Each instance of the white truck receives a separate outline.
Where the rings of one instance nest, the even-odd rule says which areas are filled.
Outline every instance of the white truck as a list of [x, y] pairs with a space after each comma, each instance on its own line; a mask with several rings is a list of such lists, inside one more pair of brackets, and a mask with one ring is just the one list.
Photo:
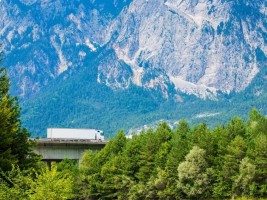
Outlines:
[[90, 140], [104, 140], [104, 136], [103, 131], [94, 129], [81, 129], [63, 128], [48, 128], [47, 131], [47, 138], [50, 139], [71, 139]]

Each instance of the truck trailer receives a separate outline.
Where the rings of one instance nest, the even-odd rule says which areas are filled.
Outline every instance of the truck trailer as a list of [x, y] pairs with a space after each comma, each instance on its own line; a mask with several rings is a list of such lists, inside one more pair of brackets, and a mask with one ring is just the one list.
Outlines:
[[47, 138], [50, 139], [71, 139], [90, 140], [104, 140], [104, 135], [103, 131], [94, 129], [85, 129], [59, 128], [48, 128], [47, 131]]

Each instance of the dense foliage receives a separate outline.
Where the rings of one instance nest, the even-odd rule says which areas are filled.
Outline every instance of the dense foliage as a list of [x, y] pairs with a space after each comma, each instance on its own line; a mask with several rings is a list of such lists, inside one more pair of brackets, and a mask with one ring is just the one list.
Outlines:
[[171, 130], [167, 123], [160, 123], [156, 130], [150, 129], [132, 137], [132, 139], [127, 139], [123, 131], [119, 131], [116, 137], [110, 140], [108, 144], [100, 151], [88, 151], [84, 153], [80, 167], [75, 163], [69, 160], [65, 160], [57, 165], [53, 164], [51, 169], [43, 165], [39, 170], [34, 169], [25, 171], [15, 167], [9, 172], [5, 173], [8, 181], [0, 181], [0, 199], [130, 199], [134, 200], [153, 199], [196, 199], [267, 198], [267, 118], [254, 109], [250, 113], [247, 122], [238, 117], [233, 118], [226, 126], [219, 125], [211, 130], [204, 122], [191, 127], [186, 120], [181, 120], [176, 130]]
[[107, 144], [107, 146], [100, 152], [90, 152], [85, 153], [81, 166], [81, 172], [83, 176], [81, 183], [87, 198], [92, 199], [198, 199], [228, 199], [238, 197], [265, 198], [267, 196], [267, 118], [256, 110], [252, 110], [249, 115], [247, 123], [238, 117], [233, 118], [226, 126], [218, 126], [213, 129], [208, 128], [206, 124], [203, 123], [190, 127], [186, 121], [180, 120], [178, 127], [172, 131], [166, 123], [161, 123], [155, 131], [151, 129], [147, 131], [135, 136], [131, 139], [126, 139], [123, 133], [119, 132], [117, 136]]
[[[22, 127], [22, 124], [20, 118], [20, 108], [18, 104], [17, 98], [10, 96], [9, 93], [10, 84], [6, 69], [2, 67], [0, 70], [0, 173], [3, 171], [8, 171], [12, 169], [12, 165], [16, 164], [22, 169], [26, 169], [30, 168], [34, 166], [39, 157], [31, 151], [34, 144], [34, 142], [28, 139], [29, 135], [30, 135], [26, 129]], [[1, 51], [0, 53], [0, 60], [1, 58]]]
[[[6, 179], [9, 181], [0, 181], [0, 199], [7, 200], [57, 200], [72, 199], [74, 196], [73, 183], [74, 185], [74, 178], [73, 172], [75, 171], [70, 171], [70, 168], [74, 169], [76, 165], [66, 160], [58, 166], [56, 164], [52, 164], [51, 169], [44, 165], [40, 166], [39, 170], [32, 169], [30, 170], [21, 170], [15, 166], [11, 171], [5, 173]], [[63, 170], [59, 168], [63, 164], [67, 168]]]

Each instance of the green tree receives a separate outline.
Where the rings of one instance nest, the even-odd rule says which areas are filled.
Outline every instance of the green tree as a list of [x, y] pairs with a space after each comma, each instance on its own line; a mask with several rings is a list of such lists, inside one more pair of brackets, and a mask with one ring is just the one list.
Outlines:
[[190, 132], [190, 129], [188, 123], [184, 120], [183, 120], [179, 122], [179, 125], [175, 131], [174, 131], [172, 140], [170, 141], [171, 147], [170, 153], [168, 154], [167, 161], [166, 165], [168, 170], [172, 174], [177, 174], [177, 168], [180, 162], [184, 160], [185, 156], [186, 156], [190, 149], [190, 146], [188, 136]]
[[152, 129], [149, 129], [147, 132], [140, 135], [142, 138], [142, 146], [140, 155], [139, 159], [140, 158], [138, 162], [139, 170], [136, 174], [136, 178], [140, 181], [144, 183], [145, 183], [149, 180], [155, 169], [155, 156], [159, 148], [157, 139], [156, 135]]
[[219, 125], [215, 127], [212, 133], [214, 140], [214, 144], [215, 146], [214, 151], [215, 157], [214, 164], [218, 169], [222, 164], [222, 162], [223, 158], [222, 158], [226, 153], [226, 149], [228, 145], [231, 141], [231, 139], [229, 139], [229, 135], [228, 132], [224, 126], [219, 126]]
[[136, 179], [135, 174], [139, 171], [139, 167], [138, 163], [140, 159], [141, 150], [142, 146], [142, 137], [140, 136], [134, 135], [132, 139], [128, 141], [126, 145], [125, 150], [122, 155], [123, 157], [123, 166], [124, 174], [133, 178]]
[[22, 127], [22, 123], [20, 119], [20, 113], [21, 109], [19, 106], [17, 98], [9, 96], [9, 90], [10, 84], [6, 69], [2, 67], [0, 70], [0, 170], [5, 171], [11, 170], [13, 163], [17, 165], [22, 169], [26, 169], [34, 166], [36, 162], [39, 158], [32, 150], [34, 143], [32, 140], [28, 140], [30, 135], [26, 129]]
[[22, 200], [29, 199], [29, 197], [27, 191], [28, 191], [33, 180], [33, 171], [31, 170], [27, 170], [22, 171], [17, 167], [13, 166], [11, 170], [6, 172], [2, 174], [6, 178], [4, 179], [8, 181], [0, 181], [0, 199], [11, 200], [17, 199], [18, 200]]
[[227, 147], [226, 149], [226, 153], [222, 158], [223, 160], [221, 165], [219, 171], [217, 171], [217, 181], [216, 185], [214, 189], [214, 194], [216, 197], [225, 198], [231, 197], [234, 193], [234, 183], [237, 178], [238, 178], [239, 174], [239, 165], [242, 160], [245, 156], [246, 150], [246, 145], [245, 141], [243, 137], [238, 135], [230, 143]]
[[228, 136], [231, 140], [237, 136], [239, 135], [240, 136], [244, 137], [244, 136], [246, 132], [246, 125], [244, 121], [239, 117], [235, 117], [228, 123], [226, 128], [228, 132]]
[[255, 179], [254, 195], [265, 197], [267, 196], [267, 136], [263, 134], [258, 134], [253, 140], [253, 145], [251, 149], [249, 149], [249, 155], [253, 161], [253, 163], [256, 167], [254, 181]]
[[99, 163], [100, 153], [102, 152], [94, 152], [90, 150], [87, 150], [83, 155], [80, 167], [80, 182], [78, 182], [80, 189], [82, 189], [82, 195], [83, 199], [98, 199], [99, 195], [98, 187], [102, 184], [101, 176], [100, 172], [101, 166]]
[[108, 199], [127, 199], [127, 195], [130, 189], [133, 184], [133, 182], [131, 178], [123, 174], [122, 157], [120, 154], [119, 155], [114, 157], [107, 162], [101, 169], [101, 176], [102, 180], [103, 180], [100, 188], [101, 198]]
[[111, 197], [118, 196], [118, 194], [111, 194], [116, 192], [119, 187], [127, 182], [127, 178], [123, 179], [124, 181], [121, 182], [117, 181], [121, 179], [117, 177], [123, 177], [122, 162], [122, 157], [121, 155], [125, 149], [126, 143], [127, 140], [123, 131], [119, 131], [115, 138], [111, 139], [111, 140], [100, 152], [96, 152], [88, 151], [84, 154], [81, 164], [81, 173], [82, 181], [81, 186], [84, 190], [82, 196], [85, 198], [94, 199], [98, 199], [102, 197]]
[[205, 158], [206, 154], [205, 150], [200, 148], [196, 146], [193, 147], [193, 148], [188, 154], [185, 161], [181, 163], [178, 167], [178, 182], [177, 187], [185, 194], [187, 198], [194, 199], [203, 199], [207, 198], [210, 194], [208, 193], [210, 192], [213, 172], [212, 168], [209, 168], [207, 162]]
[[162, 143], [162, 144], [158, 150], [158, 151], [155, 157], [155, 167], [163, 169], [165, 168], [167, 159], [170, 151], [171, 149], [171, 143], [169, 142], [166, 142]]
[[183, 161], [184, 161], [185, 157], [188, 153], [191, 147], [190, 146], [189, 137], [191, 130], [189, 125], [187, 121], [185, 120], [180, 120], [179, 123], [178, 127], [174, 130], [172, 140], [168, 143], [171, 145], [171, 149], [168, 155], [167, 156], [166, 167], [166, 171], [165, 176], [168, 176], [166, 189], [162, 192], [166, 197], [166, 199], [168, 195], [171, 199], [177, 198], [177, 188], [175, 184], [173, 184], [178, 178], [177, 169], [179, 164]]
[[250, 191], [254, 188], [252, 186], [254, 185], [253, 181], [254, 181], [256, 165], [252, 164], [250, 160], [247, 157], [243, 159], [242, 160], [239, 167], [239, 174], [237, 178], [234, 182], [234, 186], [235, 194], [238, 196], [244, 196], [249, 197], [247, 196], [252, 196], [252, 192]]
[[249, 147], [250, 148], [255, 148], [252, 146], [255, 146], [255, 140], [258, 136], [262, 135], [266, 135], [267, 137], [267, 118], [259, 113], [256, 109], [252, 109], [249, 114], [247, 125], [247, 131], [246, 135], [248, 139]]
[[193, 131], [192, 129], [191, 138], [191, 146], [197, 146], [205, 150], [206, 151], [207, 161], [211, 164], [214, 158], [213, 159], [214, 149], [214, 138], [211, 132], [206, 123], [200, 123], [202, 124], [195, 125]]
[[156, 189], [156, 191], [158, 199], [165, 200], [167, 200], [178, 199], [176, 186], [172, 183], [174, 183], [176, 182], [172, 179], [170, 178], [172, 177], [167, 170], [158, 169], [158, 172], [156, 177], [154, 181], [154, 186]]
[[73, 177], [70, 175], [66, 173], [62, 173], [57, 170], [57, 167], [55, 163], [52, 163], [51, 170], [47, 169], [49, 168], [45, 166], [40, 174], [36, 173], [36, 180], [32, 181], [30, 185], [30, 189], [27, 191], [29, 195], [29, 199], [34, 200], [63, 200], [70, 199], [74, 196], [73, 193]]
[[134, 184], [131, 188], [129, 192], [129, 196], [128, 199], [131, 200], [142, 200], [147, 199], [146, 196], [147, 191], [146, 190], [146, 186], [142, 183], [138, 183]]
[[72, 160], [65, 158], [65, 159], [61, 161], [61, 162], [57, 164], [57, 171], [63, 174], [68, 174], [68, 176], [73, 180], [72, 189], [73, 187], [73, 192], [75, 195], [74, 199], [80, 199], [82, 198], [82, 194], [80, 176], [80, 172], [78, 163], [76, 160]]

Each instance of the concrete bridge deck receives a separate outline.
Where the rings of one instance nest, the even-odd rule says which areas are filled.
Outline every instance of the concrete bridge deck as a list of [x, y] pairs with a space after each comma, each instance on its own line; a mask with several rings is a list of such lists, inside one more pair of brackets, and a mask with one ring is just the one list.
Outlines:
[[34, 152], [40, 155], [42, 155], [42, 160], [48, 163], [48, 164], [52, 162], [53, 161], [60, 161], [66, 158], [74, 160], [81, 161], [82, 155], [85, 151], [89, 149], [94, 151], [99, 150], [100, 150], [106, 145], [108, 141], [104, 140], [95, 140], [73, 139], [39, 139], [41, 140], [37, 140], [37, 144], [34, 148]]

